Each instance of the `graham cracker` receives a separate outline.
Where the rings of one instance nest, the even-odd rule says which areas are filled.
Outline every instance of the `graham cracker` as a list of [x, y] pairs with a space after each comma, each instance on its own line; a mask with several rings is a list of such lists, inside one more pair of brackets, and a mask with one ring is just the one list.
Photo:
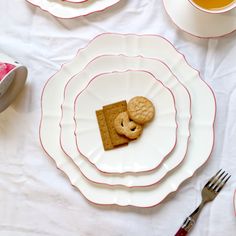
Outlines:
[[112, 143], [114, 147], [126, 144], [128, 144], [130, 140], [126, 137], [118, 134], [114, 126], [114, 121], [117, 116], [121, 113], [125, 111], [127, 111], [127, 103], [124, 99], [124, 101], [122, 101], [111, 104], [104, 106], [103, 107], [103, 111], [105, 118], [107, 127], [109, 131], [110, 137]]
[[97, 112], [96, 110], [96, 115], [99, 127], [100, 133], [102, 139], [104, 150], [110, 150], [114, 148], [114, 147], [111, 140], [108, 128], [106, 122], [106, 121], [103, 110], [98, 110]]

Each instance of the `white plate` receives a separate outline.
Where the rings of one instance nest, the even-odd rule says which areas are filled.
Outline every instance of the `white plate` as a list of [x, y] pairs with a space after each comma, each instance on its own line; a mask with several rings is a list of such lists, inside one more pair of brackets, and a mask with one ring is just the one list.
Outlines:
[[[179, 165], [184, 158], [187, 150], [187, 146], [190, 134], [189, 130], [190, 112], [190, 97], [188, 92], [185, 88], [171, 72], [167, 66], [159, 60], [140, 57], [128, 57], [123, 55], [115, 56], [107, 55], [105, 56], [101, 56], [90, 62], [82, 72], [72, 78], [67, 84], [64, 92], [65, 98], [62, 106], [61, 135], [61, 142], [62, 148], [68, 156], [70, 156], [79, 168], [85, 177], [96, 183], [104, 183], [110, 185], [124, 185], [130, 187], [151, 185], [159, 181], [171, 170]], [[100, 172], [86, 160], [82, 155], [78, 155], [76, 144], [74, 141], [74, 121], [73, 117], [74, 113], [74, 108], [73, 103], [78, 92], [81, 91], [91, 78], [103, 72], [111, 72], [115, 70], [124, 71], [129, 69], [136, 70], [145, 70], [151, 72], [155, 77], [160, 79], [166, 87], [168, 87], [173, 93], [176, 99], [177, 119], [178, 126], [177, 135], [177, 143], [175, 148], [165, 161], [156, 169], [148, 174], [116, 175], [112, 175]]]
[[89, 14], [102, 11], [114, 5], [120, 1], [121, 0], [97, 0], [92, 2], [90, 1], [82, 2], [78, 4], [73, 3], [59, 0], [25, 0], [32, 4], [41, 8], [42, 9], [59, 18], [74, 18], [76, 17], [89, 15]]
[[[165, 158], [168, 159], [171, 152], [174, 148], [176, 143], [176, 133], [177, 129], [175, 101], [172, 92], [167, 88], [149, 72], [145, 71], [129, 70], [122, 72], [114, 72], [101, 74], [94, 77], [82, 91], [78, 91], [79, 93], [75, 101], [75, 119], [76, 125], [75, 132], [78, 151], [92, 163], [101, 171], [107, 173], [143, 172], [152, 170], [158, 167]], [[95, 111], [102, 109], [103, 106], [124, 100], [128, 101], [135, 96], [142, 96], [148, 98], [153, 104], [156, 110], [156, 114], [153, 120], [149, 124], [145, 126], [141, 136], [136, 140], [122, 147], [108, 151], [104, 151]]]
[[[203, 165], [207, 160], [212, 151], [214, 139], [215, 101], [213, 93], [204, 81], [199, 77], [199, 72], [193, 69], [186, 61], [183, 55], [176, 51], [172, 44], [162, 37], [153, 35], [145, 35], [141, 36], [135, 35], [109, 34], [102, 34], [97, 37], [85, 48], [80, 50], [75, 58], [69, 63], [62, 66], [61, 70], [49, 79], [44, 88], [42, 95], [42, 114], [40, 128], [40, 138], [42, 146], [47, 154], [54, 160], [58, 168], [62, 170], [69, 178], [73, 186], [77, 187], [78, 189], [88, 201], [98, 204], [107, 205], [116, 204], [122, 206], [130, 205], [140, 207], [150, 207], [158, 204], [172, 192], [177, 190], [180, 184], [185, 180], [193, 175], [195, 171]], [[188, 89], [191, 95], [192, 104], [191, 141], [189, 145], [188, 152], [183, 164], [174, 171], [166, 178], [158, 184], [144, 188], [113, 188], [90, 182], [83, 176], [76, 165], [65, 154], [60, 147], [60, 130], [59, 126], [64, 87], [70, 78], [85, 67], [85, 65], [96, 57], [105, 54], [125, 54], [129, 56], [136, 56], [141, 55], [147, 57], [160, 59], [170, 66], [173, 72]]]
[[236, 8], [226, 13], [220, 14], [213, 14], [204, 12], [200, 10], [195, 7], [187, 0], [163, 0], [165, 8], [167, 13], [175, 24], [182, 30], [190, 34], [198, 37], [209, 38], [223, 36], [227, 34], [231, 33], [236, 30]]

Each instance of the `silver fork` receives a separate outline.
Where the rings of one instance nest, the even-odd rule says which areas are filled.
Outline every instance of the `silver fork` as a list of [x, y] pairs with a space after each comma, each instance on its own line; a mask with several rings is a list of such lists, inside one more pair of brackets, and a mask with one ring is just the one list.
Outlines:
[[183, 224], [179, 230], [175, 235], [176, 236], [183, 236], [187, 235], [194, 225], [201, 211], [205, 204], [215, 199], [215, 198], [222, 189], [231, 176], [227, 173], [225, 171], [219, 170], [205, 185], [202, 190], [201, 195], [202, 195], [202, 199], [201, 203], [195, 211], [190, 215], [186, 219]]

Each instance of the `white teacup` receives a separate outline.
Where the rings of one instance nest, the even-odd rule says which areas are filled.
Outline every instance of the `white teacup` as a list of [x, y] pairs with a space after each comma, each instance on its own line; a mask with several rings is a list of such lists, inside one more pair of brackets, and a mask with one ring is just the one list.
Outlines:
[[[211, 10], [204, 8], [197, 4], [192, 0], [188, 0], [193, 6], [200, 10], [205, 12], [210, 13], [216, 14], [223, 13], [227, 12], [233, 9], [234, 8], [236, 8], [236, 0], [230, 4], [225, 6], [225, 7], [219, 9]], [[216, 1], [218, 0], [214, 0]]]
[[27, 68], [16, 61], [10, 57], [0, 52], [0, 112], [1, 112], [9, 106], [13, 101], [22, 89], [24, 86], [27, 76]]

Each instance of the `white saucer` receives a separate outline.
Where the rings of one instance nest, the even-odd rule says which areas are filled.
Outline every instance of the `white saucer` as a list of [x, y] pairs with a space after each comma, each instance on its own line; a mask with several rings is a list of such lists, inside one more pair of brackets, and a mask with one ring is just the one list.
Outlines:
[[69, 18], [73, 18], [83, 16], [85, 16], [93, 13], [102, 11], [114, 5], [120, 1], [121, 0], [106, 0], [88, 1], [77, 3], [65, 1], [57, 0], [52, 1], [50, 0], [25, 0], [28, 2], [32, 4], [41, 8], [41, 9], [46, 11], [56, 17], [65, 19]]
[[204, 12], [196, 8], [187, 0], [163, 0], [164, 6], [167, 13], [178, 28], [192, 35], [197, 37], [210, 38], [223, 36], [231, 33], [236, 30], [236, 8], [226, 13], [218, 14], [213, 14]]
[[[91, 79], [85, 88], [80, 92], [75, 101], [74, 115], [76, 124], [75, 129], [77, 147], [79, 152], [84, 156], [101, 171], [107, 173], [146, 172], [157, 168], [164, 160], [169, 158], [169, 154], [173, 151], [177, 141], [176, 136], [177, 129], [175, 99], [172, 92], [150, 72], [138, 70], [128, 70], [126, 71], [106, 73], [100, 74]], [[95, 111], [102, 109], [103, 106], [124, 100], [128, 101], [135, 96], [142, 96], [148, 98], [153, 104], [156, 110], [156, 114], [153, 120], [145, 126], [141, 136], [136, 140], [131, 142], [123, 147], [118, 148], [108, 151], [104, 151]]]

